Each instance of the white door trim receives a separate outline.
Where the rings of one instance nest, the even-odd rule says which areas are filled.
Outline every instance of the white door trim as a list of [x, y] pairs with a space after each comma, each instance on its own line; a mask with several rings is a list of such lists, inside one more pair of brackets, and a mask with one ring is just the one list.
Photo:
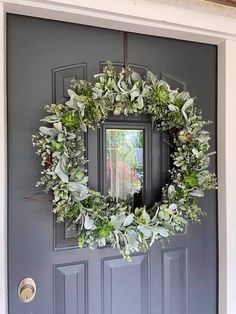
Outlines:
[[236, 300], [235, 296], [236, 286], [236, 210], [235, 206], [236, 184], [236, 142], [235, 138], [236, 130], [236, 100], [235, 96], [236, 80], [236, 10], [198, 0], [101, 0], [97, 1], [93, 0], [0, 0], [0, 179], [0, 277], [2, 281], [0, 288], [0, 314], [8, 314], [7, 297], [7, 160], [7, 123], [6, 112], [7, 104], [6, 81], [6, 44], [6, 13], [14, 13], [90, 25], [180, 39], [214, 44], [218, 46], [218, 168], [219, 190], [218, 204], [219, 216], [219, 314], [236, 314]]

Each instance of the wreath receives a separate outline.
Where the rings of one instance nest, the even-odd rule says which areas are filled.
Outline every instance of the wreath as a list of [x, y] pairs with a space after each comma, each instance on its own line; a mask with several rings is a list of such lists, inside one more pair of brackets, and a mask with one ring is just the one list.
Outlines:
[[[144, 78], [131, 69], [123, 69], [118, 74], [112, 64], [108, 62], [101, 73], [96, 75], [94, 83], [83, 80], [74, 80], [68, 92], [70, 98], [67, 102], [47, 105], [46, 109], [49, 115], [41, 119], [49, 126], [41, 126], [38, 133], [32, 136], [32, 142], [36, 149], [36, 154], [40, 156], [43, 169], [41, 179], [35, 186], [45, 186], [45, 191], [52, 193], [53, 212], [57, 215], [57, 222], [61, 222], [68, 218], [78, 232], [78, 247], [88, 246], [92, 248], [96, 244], [103, 247], [108, 241], [113, 248], [117, 248], [124, 258], [131, 259], [131, 253], [144, 251], [156, 241], [164, 244], [168, 237], [184, 229], [189, 222], [195, 223], [200, 221], [204, 211], [198, 206], [197, 197], [203, 197], [205, 190], [216, 188], [216, 179], [214, 174], [207, 170], [210, 160], [209, 146], [210, 134], [205, 128], [209, 121], [204, 121], [201, 112], [196, 107], [194, 98], [190, 97], [188, 92], [170, 89], [169, 85], [163, 80], [158, 80], [154, 74], [148, 71]], [[132, 208], [127, 200], [115, 199], [110, 195], [103, 195], [96, 191], [89, 189], [85, 153], [84, 134], [89, 128], [94, 129], [98, 127], [112, 114], [117, 115], [136, 115], [145, 114], [151, 117], [153, 130], [165, 131], [169, 132], [174, 150], [171, 155], [173, 162], [173, 167], [170, 171], [170, 182], [163, 187], [161, 199], [150, 207]]]

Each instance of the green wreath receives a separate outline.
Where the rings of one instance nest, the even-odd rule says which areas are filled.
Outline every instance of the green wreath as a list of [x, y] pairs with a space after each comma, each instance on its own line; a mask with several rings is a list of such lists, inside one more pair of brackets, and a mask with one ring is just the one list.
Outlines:
[[[41, 126], [38, 133], [32, 137], [33, 144], [36, 148], [36, 154], [41, 157], [43, 169], [41, 178], [37, 185], [46, 187], [46, 192], [52, 192], [53, 198], [53, 211], [57, 216], [58, 223], [70, 218], [71, 223], [78, 230], [78, 246], [82, 248], [85, 244], [92, 248], [95, 244], [102, 247], [108, 241], [113, 248], [117, 248], [124, 257], [130, 260], [130, 254], [146, 250], [152, 245], [154, 241], [165, 242], [168, 237], [183, 229], [190, 222], [200, 222], [200, 218], [204, 213], [197, 203], [197, 197], [203, 197], [205, 190], [216, 188], [216, 179], [214, 174], [207, 170], [210, 160], [209, 146], [210, 134], [204, 128], [209, 122], [203, 120], [201, 112], [196, 108], [194, 100], [188, 93], [170, 89], [169, 85], [164, 81], [160, 80], [152, 73], [148, 71], [144, 78], [130, 69], [122, 69], [121, 73], [116, 72], [112, 64], [108, 62], [104, 69], [103, 73], [95, 75], [95, 84], [83, 80], [73, 81], [68, 93], [71, 98], [63, 104], [55, 104], [47, 105], [46, 110], [50, 114], [41, 120], [51, 126]], [[151, 208], [132, 208], [126, 200], [116, 200], [109, 195], [105, 196], [98, 192], [92, 190], [87, 186], [88, 178], [86, 171], [86, 160], [84, 156], [85, 147], [83, 133], [89, 128], [93, 129], [100, 126], [111, 114], [115, 115], [144, 114], [151, 116], [153, 130], [169, 131], [175, 151], [171, 156], [173, 160], [173, 167], [170, 171], [170, 183], [163, 187], [161, 200], [156, 202]]]

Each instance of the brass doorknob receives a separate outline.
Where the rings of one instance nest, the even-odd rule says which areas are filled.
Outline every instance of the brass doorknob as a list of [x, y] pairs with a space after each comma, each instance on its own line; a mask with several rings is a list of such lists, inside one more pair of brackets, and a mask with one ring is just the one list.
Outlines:
[[18, 296], [21, 302], [26, 303], [30, 302], [34, 299], [36, 292], [36, 285], [33, 279], [31, 278], [25, 278], [19, 283], [18, 290]]

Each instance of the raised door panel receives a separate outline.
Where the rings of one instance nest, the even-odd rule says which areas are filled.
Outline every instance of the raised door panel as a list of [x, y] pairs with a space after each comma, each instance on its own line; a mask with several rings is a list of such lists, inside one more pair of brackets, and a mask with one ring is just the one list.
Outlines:
[[163, 314], [188, 314], [187, 303], [187, 288], [187, 277], [187, 248], [182, 248], [180, 249], [176, 249], [163, 251], [162, 257], [163, 271]]
[[[71, 85], [73, 80], [86, 80], [87, 76], [87, 63], [79, 63], [65, 66], [63, 66], [53, 69], [52, 70], [52, 101], [58, 103], [63, 103], [69, 99], [68, 94], [68, 90]], [[54, 222], [53, 226], [54, 230], [54, 249], [57, 250], [70, 249], [76, 247], [77, 243], [76, 238], [77, 230], [70, 227], [70, 221], [65, 221], [65, 223], [56, 223], [56, 216], [54, 216]], [[87, 146], [86, 143], [87, 138], [85, 135], [85, 146]]]
[[118, 314], [122, 313], [139, 314], [148, 314], [150, 306], [150, 284], [149, 279], [150, 273], [148, 254], [140, 255], [134, 256], [131, 264], [121, 258], [108, 258], [103, 260], [102, 265], [102, 294], [103, 298], [102, 302], [103, 314]]
[[52, 88], [53, 86], [52, 94], [52, 98], [53, 102], [59, 103], [63, 103], [68, 97], [68, 95], [67, 91], [70, 87], [72, 79], [73, 80], [86, 80], [87, 78], [87, 64], [85, 63], [76, 63], [78, 64], [73, 64], [56, 68], [52, 70]]
[[54, 299], [54, 314], [88, 314], [88, 287], [87, 283], [88, 271], [88, 266], [86, 262], [82, 263], [56, 266], [54, 273], [54, 292], [55, 290]]

